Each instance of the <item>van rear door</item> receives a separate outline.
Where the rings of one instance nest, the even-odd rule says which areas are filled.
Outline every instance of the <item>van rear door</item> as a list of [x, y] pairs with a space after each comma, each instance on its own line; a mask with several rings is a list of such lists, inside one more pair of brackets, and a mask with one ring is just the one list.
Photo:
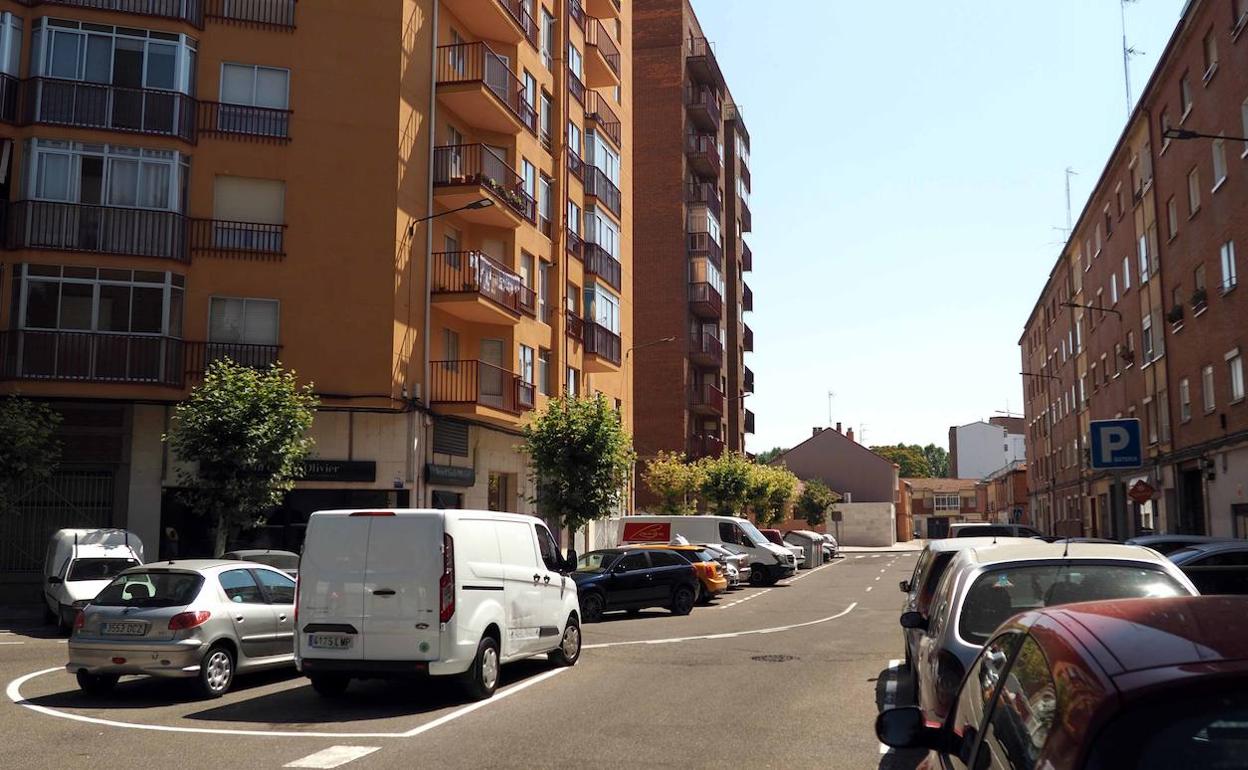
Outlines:
[[371, 519], [363, 597], [364, 615], [364, 654], [366, 659], [395, 661], [436, 660], [439, 655], [440, 621], [439, 582], [443, 572], [443, 518], [439, 513], [425, 512], [365, 517]]
[[345, 512], [314, 513], [310, 519], [300, 564], [296, 648], [301, 657], [322, 659], [359, 660], [364, 656], [363, 642], [364, 596], [369, 535], [372, 517], [354, 517]]

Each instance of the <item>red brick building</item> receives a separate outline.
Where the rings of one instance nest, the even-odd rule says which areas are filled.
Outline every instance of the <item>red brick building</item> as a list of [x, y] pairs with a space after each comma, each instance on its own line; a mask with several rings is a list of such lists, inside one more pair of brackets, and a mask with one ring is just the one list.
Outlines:
[[1027, 464], [1023, 462], [1015, 462], [989, 475], [981, 483], [986, 495], [986, 504], [985, 513], [988, 520], [1000, 523], [1012, 523], [1032, 525], [1028, 509]]
[[962, 522], [984, 522], [987, 503], [986, 488], [976, 479], [918, 478], [901, 479], [899, 492], [909, 497], [902, 505], [909, 513], [912, 520], [912, 533], [914, 537], [932, 539], [945, 537], [951, 524]]
[[[1240, 40], [1248, 19], [1246, 0], [1193, 0], [1185, 11], [1031, 314], [1020, 342], [1026, 393], [1030, 501], [1038, 527], [1049, 531], [1126, 537], [1142, 529], [1241, 536], [1248, 534], [1248, 408], [1244, 404], [1243, 348], [1248, 346], [1248, 304], [1237, 289], [1238, 251], [1248, 248], [1248, 162], [1245, 142], [1230, 138], [1248, 136], [1248, 42]], [[1118, 417], [1140, 418], [1145, 446], [1145, 467], [1128, 473], [1093, 472], [1087, 465], [1089, 422]], [[1129, 500], [1125, 491], [1141, 480], [1158, 490], [1143, 506]]]

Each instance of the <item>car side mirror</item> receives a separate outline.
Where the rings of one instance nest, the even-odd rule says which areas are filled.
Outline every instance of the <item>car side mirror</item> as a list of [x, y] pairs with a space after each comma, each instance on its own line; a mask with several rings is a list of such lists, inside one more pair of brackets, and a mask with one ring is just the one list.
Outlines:
[[906, 580], [899, 581], [899, 588], [901, 592], [905, 593], [909, 593], [910, 589], [910, 582]]
[[566, 572], [572, 572], [576, 570], [578, 562], [578, 556], [575, 549], [569, 548], [563, 565]]
[[64, 584], [64, 579], [58, 576], [53, 575], [48, 577], [47, 582], [48, 584], [55, 585]]
[[881, 743], [894, 748], [905, 749], [927, 749], [947, 753], [950, 743], [944, 730], [927, 722], [921, 709], [911, 706], [887, 709], [878, 715], [875, 724], [875, 732]]
[[922, 630], [925, 631], [928, 629], [928, 620], [921, 613], [914, 611], [910, 611], [902, 614], [899, 620], [901, 627], [908, 629]]

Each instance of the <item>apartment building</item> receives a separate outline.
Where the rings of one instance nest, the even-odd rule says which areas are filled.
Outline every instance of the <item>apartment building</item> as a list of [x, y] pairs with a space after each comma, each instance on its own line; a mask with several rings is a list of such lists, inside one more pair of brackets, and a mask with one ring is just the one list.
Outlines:
[[[1095, 187], [1020, 339], [1027, 395], [1029, 494], [1039, 524], [1055, 531], [1123, 537], [1144, 530], [1248, 536], [1248, 501], [1242, 492], [1248, 479], [1248, 412], [1245, 408], [1242, 358], [1248, 309], [1238, 292], [1236, 244], [1248, 240], [1248, 172], [1244, 138], [1248, 133], [1248, 44], [1240, 41], [1248, 16], [1246, 0], [1196, 0], [1188, 5]], [[1144, 467], [1127, 473], [1094, 472], [1087, 465], [1089, 422], [1116, 417], [1139, 417], [1146, 449]], [[1143, 505], [1128, 499], [1126, 490], [1143, 480], [1159, 492]]]
[[986, 493], [986, 505], [985, 512], [987, 520], [999, 523], [1032, 525], [1028, 509], [1027, 464], [1022, 461], [1014, 461], [984, 478], [981, 483]]
[[1015, 417], [995, 416], [986, 421], [979, 421], [960, 426], [954, 426], [949, 428], [949, 467], [948, 474], [950, 478], [982, 478], [1008, 464], [1025, 459], [1024, 419]]
[[937, 478], [901, 478], [900, 493], [910, 495], [906, 505], [912, 519], [914, 537], [933, 539], [946, 537], [951, 524], [962, 522], [978, 522], [987, 521], [987, 487], [977, 479]]
[[750, 139], [741, 110], [728, 89], [711, 42], [707, 40], [688, 0], [635, 0], [634, 7], [634, 59], [637, 72], [635, 182], [648, 201], [636, 217], [636, 349], [633, 355], [638, 400], [647, 406], [635, 419], [637, 450], [643, 458], [661, 451], [681, 451], [694, 458], [745, 449], [745, 436], [754, 431], [754, 414], [744, 405], [754, 386], [753, 372], [745, 364], [745, 354], [753, 349], [753, 333], [744, 316], [753, 309], [753, 293], [743, 278], [752, 268], [752, 256], [743, 235], [751, 229], [749, 153]]
[[207, 535], [204, 523], [186, 514], [175, 496], [178, 463], [161, 442], [174, 408], [216, 358], [260, 366], [279, 361], [315, 387], [321, 403], [313, 427], [317, 459], [256, 542], [296, 547], [308, 512], [324, 507], [406, 505], [532, 510], [525, 460], [517, 448], [523, 420], [557, 393], [602, 394], [630, 420], [622, 352], [632, 343], [630, 9], [613, 0], [354, 0], [350, 3], [283, 0], [0, 0], [0, 194], [3, 216], [0, 262], [0, 392], [51, 400], [63, 414], [64, 461], [52, 485], [23, 490], [23, 521], [0, 524], [0, 576], [35, 570], [47, 532], [62, 526], [128, 526], [158, 554], [176, 529], [184, 555]]

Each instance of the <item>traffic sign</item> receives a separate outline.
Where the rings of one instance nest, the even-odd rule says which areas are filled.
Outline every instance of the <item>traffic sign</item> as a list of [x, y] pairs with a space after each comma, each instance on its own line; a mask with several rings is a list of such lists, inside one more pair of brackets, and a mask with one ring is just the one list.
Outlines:
[[1090, 439], [1091, 447], [1090, 468], [1095, 469], [1130, 469], [1140, 467], [1143, 463], [1142, 452], [1141, 425], [1138, 417], [1127, 419], [1099, 420], [1090, 422]]
[[1147, 482], [1141, 479], [1131, 486], [1128, 492], [1128, 496], [1135, 502], [1142, 505], [1152, 500], [1156, 492], [1155, 488]]

